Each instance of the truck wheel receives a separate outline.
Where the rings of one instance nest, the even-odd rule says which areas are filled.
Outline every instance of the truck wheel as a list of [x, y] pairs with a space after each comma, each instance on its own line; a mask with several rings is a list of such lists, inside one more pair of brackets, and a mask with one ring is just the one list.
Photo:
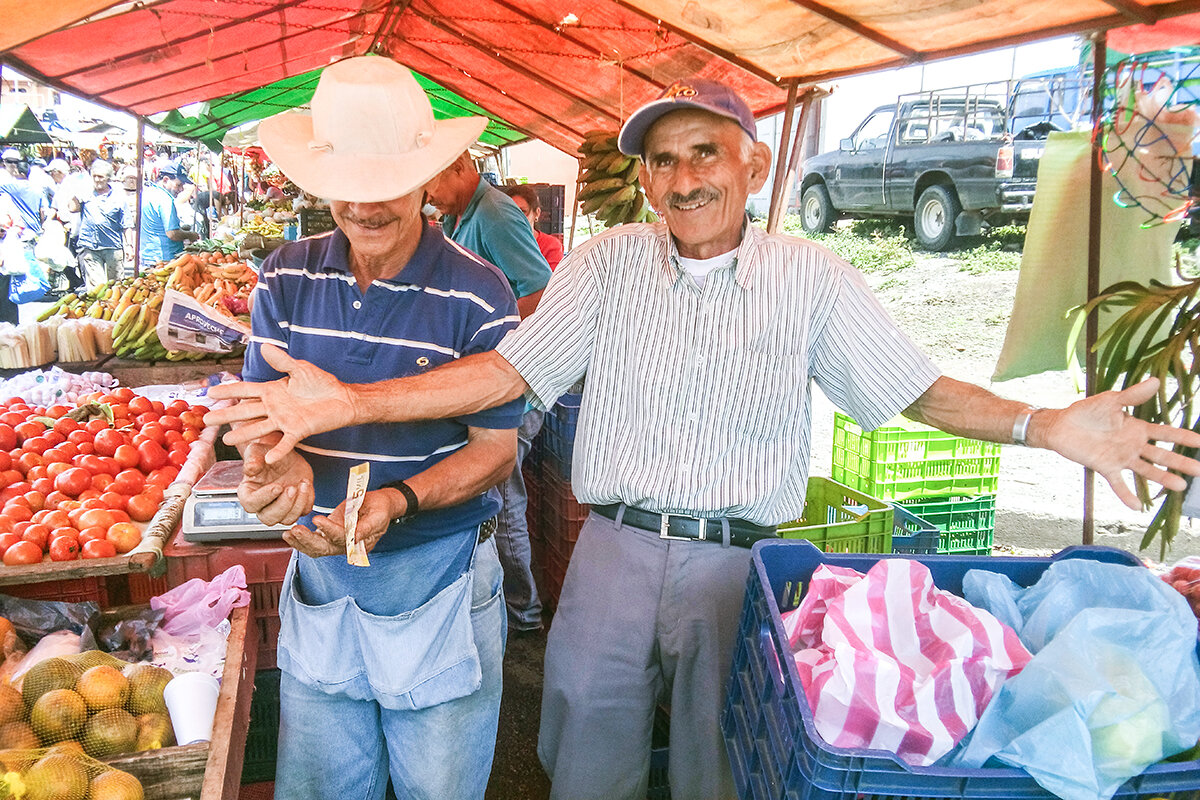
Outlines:
[[916, 237], [922, 246], [931, 251], [945, 251], [955, 242], [955, 222], [961, 210], [961, 206], [952, 188], [940, 185], [933, 185], [924, 190], [919, 199], [914, 214], [914, 226]]
[[811, 233], [825, 233], [831, 229], [836, 216], [836, 212], [831, 203], [827, 188], [822, 184], [818, 183], [812, 185], [805, 190], [802, 196], [801, 209], [802, 226], [805, 231]]

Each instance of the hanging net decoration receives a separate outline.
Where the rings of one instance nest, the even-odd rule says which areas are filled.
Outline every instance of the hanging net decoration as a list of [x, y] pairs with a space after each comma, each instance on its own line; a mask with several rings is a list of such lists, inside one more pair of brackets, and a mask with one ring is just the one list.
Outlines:
[[1100, 139], [1100, 166], [1113, 174], [1120, 188], [1112, 199], [1121, 207], [1136, 208], [1145, 215], [1143, 228], [1185, 219], [1200, 203], [1200, 167], [1196, 159], [1200, 156], [1200, 52], [1191, 47], [1187, 52], [1166, 51], [1129, 57], [1108, 70], [1103, 113], [1095, 132]]

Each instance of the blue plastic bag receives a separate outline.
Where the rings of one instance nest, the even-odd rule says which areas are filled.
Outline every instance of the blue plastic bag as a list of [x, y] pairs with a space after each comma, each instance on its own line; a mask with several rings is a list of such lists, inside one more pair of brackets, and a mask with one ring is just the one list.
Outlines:
[[1180, 594], [1143, 568], [1072, 559], [1053, 564], [1035, 586], [1023, 590], [998, 573], [971, 570], [963, 579], [964, 596], [1014, 628], [1034, 657], [1020, 674], [1006, 682], [985, 710], [977, 726], [950, 763], [977, 769], [992, 760], [1025, 769], [1042, 787], [1066, 800], [1108, 800], [1126, 780], [1166, 757], [1188, 750], [1200, 740], [1200, 663], [1197, 659], [1197, 620]]
[[[50, 288], [49, 274], [44, 264], [34, 257], [33, 246], [29, 243], [24, 249], [25, 270], [12, 274], [9, 289], [9, 299], [16, 304], [22, 304], [42, 300]], [[10, 268], [11, 264], [6, 261], [5, 268]]]

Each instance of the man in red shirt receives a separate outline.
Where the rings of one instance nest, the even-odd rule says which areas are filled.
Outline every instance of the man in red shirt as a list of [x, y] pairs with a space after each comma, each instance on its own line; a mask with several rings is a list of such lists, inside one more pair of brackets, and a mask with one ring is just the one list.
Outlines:
[[532, 186], [525, 184], [509, 185], [497, 187], [513, 200], [529, 220], [534, 234], [537, 245], [553, 271], [564, 256], [563, 248], [558, 238], [538, 230], [536, 224], [540, 218], [541, 212], [540, 200], [536, 191]]

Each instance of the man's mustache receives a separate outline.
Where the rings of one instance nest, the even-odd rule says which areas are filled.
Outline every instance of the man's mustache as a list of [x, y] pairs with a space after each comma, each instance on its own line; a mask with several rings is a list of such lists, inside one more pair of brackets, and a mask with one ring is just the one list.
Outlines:
[[702, 187], [694, 190], [685, 196], [674, 192], [670, 193], [666, 196], [665, 201], [669, 206], [680, 205], [685, 205], [705, 201], [712, 201], [718, 199], [718, 195], [713, 189]]

